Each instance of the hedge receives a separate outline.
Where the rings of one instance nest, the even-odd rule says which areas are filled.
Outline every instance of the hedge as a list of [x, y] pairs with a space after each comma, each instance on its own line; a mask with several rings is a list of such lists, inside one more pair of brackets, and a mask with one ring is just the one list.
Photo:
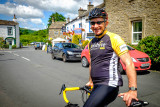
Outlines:
[[160, 71], [160, 36], [149, 36], [147, 37], [146, 37], [139, 42], [136, 49], [140, 50], [140, 51], [144, 52], [149, 55], [150, 59], [151, 59], [152, 63], [151, 69], [154, 69]]

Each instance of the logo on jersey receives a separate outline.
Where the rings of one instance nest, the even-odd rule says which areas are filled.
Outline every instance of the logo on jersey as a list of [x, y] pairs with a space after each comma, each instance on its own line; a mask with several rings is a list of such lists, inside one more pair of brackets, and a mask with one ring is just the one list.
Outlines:
[[128, 45], [124, 44], [120, 46], [120, 51], [122, 52], [128, 50], [127, 46]]
[[95, 43], [91, 45], [91, 50], [101, 49], [105, 49], [105, 46], [108, 44], [104, 43], [103, 42], [102, 40], [100, 43]]

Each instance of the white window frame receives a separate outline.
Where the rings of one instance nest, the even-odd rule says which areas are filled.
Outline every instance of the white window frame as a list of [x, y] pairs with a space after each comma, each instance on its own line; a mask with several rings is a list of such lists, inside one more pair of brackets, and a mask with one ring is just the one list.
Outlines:
[[13, 35], [13, 27], [7, 27], [8, 36], [9, 35]]
[[[139, 41], [136, 42], [134, 42], [134, 38], [133, 35], [138, 33], [138, 34], [141, 34], [142, 37], [142, 31], [139, 32], [133, 32], [134, 31], [133, 28], [135, 27], [133, 26], [134, 24], [133, 24], [134, 22], [142, 22], [142, 20], [139, 20], [139, 21], [132, 21], [132, 44], [137, 45]], [[142, 27], [143, 27], [143, 26]], [[143, 28], [142, 29], [143, 29]]]

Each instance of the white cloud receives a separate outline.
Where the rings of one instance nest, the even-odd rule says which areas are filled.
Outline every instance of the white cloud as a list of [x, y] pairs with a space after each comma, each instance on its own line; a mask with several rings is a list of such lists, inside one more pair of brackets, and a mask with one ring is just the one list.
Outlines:
[[[85, 9], [87, 9], [87, 6], [89, 2], [89, 0], [14, 0], [15, 2], [23, 4], [27, 4], [36, 8], [43, 10], [57, 12], [65, 12], [69, 13], [76, 14], [78, 13], [78, 9], [81, 7]], [[100, 4], [103, 3], [103, 0], [91, 0], [92, 4], [95, 5], [95, 6]]]
[[[45, 29], [47, 24], [46, 22], [47, 22], [45, 17], [49, 17], [48, 16], [44, 16], [46, 11], [53, 12], [57, 12], [64, 15], [66, 18], [69, 17], [72, 19], [76, 18], [78, 15], [78, 10], [80, 7], [84, 9], [87, 9], [87, 6], [89, 2], [89, 0], [12, 0], [14, 2], [7, 2], [4, 4], [0, 4], [0, 14], [4, 14], [8, 16], [12, 16], [13, 18], [13, 14], [16, 14], [17, 18], [18, 23], [19, 21], [20, 27], [25, 27], [31, 29], [37, 30], [41, 29]], [[102, 1], [104, 0], [90, 0], [94, 6], [98, 5], [104, 2]], [[45, 19], [45, 25], [44, 22], [43, 22]], [[47, 15], [49, 15], [48, 13]], [[43, 21], [42, 20], [43, 17]]]
[[12, 4], [8, 2], [5, 4], [0, 4], [0, 14], [4, 14], [9, 15], [17, 14], [15, 15], [20, 17], [27, 18], [32, 18], [30, 17], [35, 18], [39, 18], [44, 16], [41, 10], [33, 7], [31, 6], [19, 5], [14, 3]]
[[44, 25], [41, 19], [39, 18], [35, 19], [30, 19], [31, 22], [37, 24], [43, 24]]

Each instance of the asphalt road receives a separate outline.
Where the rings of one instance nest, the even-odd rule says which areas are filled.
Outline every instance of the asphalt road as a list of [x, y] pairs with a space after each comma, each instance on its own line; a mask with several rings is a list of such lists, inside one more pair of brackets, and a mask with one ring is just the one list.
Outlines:
[[[22, 49], [8, 50], [0, 50], [0, 107], [63, 107], [66, 105], [61, 95], [59, 94], [62, 84], [66, 84], [67, 87], [80, 86], [85, 85], [88, 81], [89, 72], [88, 68], [84, 68], [81, 66], [81, 62], [77, 61], [64, 63], [61, 59], [52, 60], [50, 54], [48, 54], [44, 51], [36, 50], [32, 47], [27, 47]], [[153, 72], [149, 70], [144, 73], [138, 73], [137, 80], [138, 78], [138, 98], [142, 100], [148, 101], [150, 103], [148, 107], [160, 107], [160, 84], [159, 86], [160, 80], [160, 72]], [[67, 96], [72, 103], [76, 103], [81, 106], [84, 104], [81, 100], [81, 91], [75, 91], [73, 92], [67, 92]], [[123, 99], [117, 97], [117, 99], [113, 103], [108, 106], [110, 107], [125, 107], [125, 103], [121, 100]], [[120, 88], [120, 92], [128, 91], [127, 84], [128, 84], [126, 75], [123, 75], [124, 82], [124, 86]]]

